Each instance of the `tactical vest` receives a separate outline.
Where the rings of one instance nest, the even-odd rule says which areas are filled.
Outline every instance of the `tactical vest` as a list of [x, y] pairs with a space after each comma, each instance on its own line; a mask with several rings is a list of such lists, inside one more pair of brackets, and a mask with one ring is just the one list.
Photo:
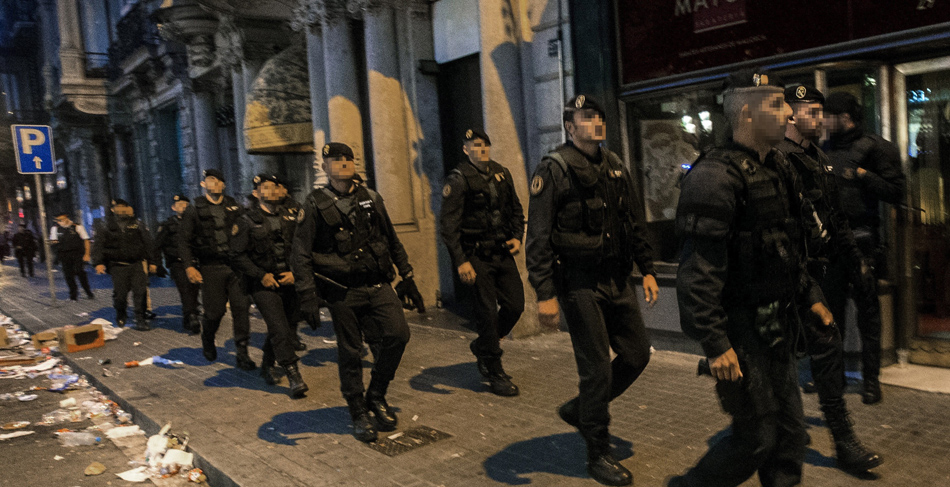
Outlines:
[[234, 199], [228, 196], [224, 196], [221, 204], [215, 205], [203, 197], [197, 199], [194, 206], [198, 216], [198, 225], [194, 230], [196, 243], [195, 248], [195, 253], [199, 260], [206, 259], [227, 259], [230, 250], [229, 239], [235, 232], [238, 219], [243, 214], [243, 210]]
[[395, 274], [388, 239], [382, 231], [384, 221], [377, 208], [377, 202], [363, 185], [359, 185], [353, 193], [344, 197], [338, 196], [327, 187], [313, 191], [308, 198], [328, 228], [325, 235], [317, 235], [312, 252], [315, 271], [348, 286], [368, 285], [393, 281]]
[[292, 213], [287, 208], [279, 207], [276, 215], [267, 215], [259, 208], [248, 212], [245, 216], [249, 225], [248, 257], [256, 266], [269, 273], [277, 274], [290, 271], [289, 263], [290, 251], [297, 222], [296, 212]]
[[120, 227], [116, 218], [110, 217], [103, 229], [105, 234], [96, 236], [103, 239], [103, 258], [106, 263], [122, 262], [127, 263], [136, 263], [146, 259], [147, 255], [146, 243], [142, 235], [141, 221], [137, 219], [130, 220], [124, 231]]
[[506, 226], [511, 217], [512, 186], [509, 182], [507, 173], [501, 165], [491, 161], [488, 166], [487, 177], [470, 163], [462, 163], [452, 171], [461, 175], [466, 185], [462, 216], [459, 228], [460, 232], [460, 243], [465, 251], [470, 251], [476, 248], [495, 248], [508, 250], [503, 244], [508, 240]]
[[741, 179], [741, 187], [731, 222], [720, 208], [712, 207], [705, 201], [680, 200], [678, 227], [694, 227], [699, 218], [707, 218], [727, 223], [731, 231], [728, 235], [729, 266], [723, 291], [723, 302], [753, 306], [761, 306], [781, 300], [788, 301], [797, 290], [800, 276], [800, 223], [792, 216], [791, 199], [786, 186], [791, 180], [790, 169], [780, 153], [772, 151], [773, 164], [763, 165], [754, 162], [749, 154], [738, 150], [715, 149], [701, 157], [693, 166], [712, 160], [731, 166]]
[[878, 200], [863, 189], [863, 185], [856, 174], [845, 174], [849, 169], [856, 170], [856, 168], [865, 166], [865, 161], [875, 145], [885, 141], [878, 136], [873, 134], [865, 134], [852, 142], [848, 147], [833, 150], [835, 163], [834, 171], [838, 179], [840, 191], [841, 208], [847, 217], [853, 229], [861, 227], [878, 227], [880, 220], [878, 209]]
[[545, 156], [560, 166], [568, 177], [570, 189], [558, 198], [551, 240], [555, 250], [562, 263], [572, 262], [586, 264], [594, 264], [609, 260], [633, 265], [632, 244], [635, 216], [630, 211], [630, 201], [633, 196], [620, 160], [615, 154], [604, 149], [601, 164], [593, 164], [577, 150], [569, 147], [563, 147]]
[[67, 227], [60, 227], [57, 229], [58, 235], [58, 242], [57, 251], [59, 255], [83, 254], [85, 251], [85, 245], [82, 239], [76, 230], [76, 225], [71, 225]]
[[839, 200], [839, 190], [833, 173], [829, 167], [829, 161], [823, 153], [819, 153], [820, 160], [816, 160], [805, 153], [797, 151], [786, 154], [789, 163], [794, 166], [802, 185], [802, 206], [801, 211], [803, 236], [806, 248], [806, 253], [809, 259], [827, 259], [838, 250], [832, 247], [833, 238], [842, 231], [833, 215], [835, 210], [834, 206]]
[[162, 243], [162, 251], [167, 262], [172, 263], [177, 263], [181, 261], [178, 245], [178, 236], [180, 229], [180, 218], [177, 216], [172, 216], [162, 224], [164, 232], [165, 239]]

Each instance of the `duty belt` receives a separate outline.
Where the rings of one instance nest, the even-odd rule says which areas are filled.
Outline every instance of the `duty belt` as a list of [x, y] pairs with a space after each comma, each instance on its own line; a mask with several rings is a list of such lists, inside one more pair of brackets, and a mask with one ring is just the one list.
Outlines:
[[491, 257], [495, 255], [505, 255], [511, 252], [505, 240], [482, 240], [471, 243], [463, 243], [463, 247], [473, 255], [484, 257]]

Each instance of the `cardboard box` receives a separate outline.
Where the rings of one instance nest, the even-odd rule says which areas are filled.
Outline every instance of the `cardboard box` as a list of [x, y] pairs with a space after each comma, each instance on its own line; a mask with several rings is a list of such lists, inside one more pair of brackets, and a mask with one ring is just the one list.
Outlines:
[[71, 353], [104, 346], [104, 332], [100, 324], [90, 324], [69, 328], [59, 329], [58, 334], [60, 351]]
[[9, 345], [9, 341], [6, 328], [4, 326], [0, 326], [0, 347], [5, 347]]
[[58, 346], [58, 329], [52, 329], [37, 333], [32, 336], [32, 339], [34, 346], [37, 350], [49, 346]]

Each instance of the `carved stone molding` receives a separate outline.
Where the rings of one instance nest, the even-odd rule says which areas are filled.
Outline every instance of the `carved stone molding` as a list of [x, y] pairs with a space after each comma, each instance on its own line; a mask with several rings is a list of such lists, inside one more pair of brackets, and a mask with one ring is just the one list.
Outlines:
[[217, 57], [221, 65], [229, 69], [235, 69], [240, 65], [244, 55], [244, 35], [240, 28], [236, 25], [234, 17], [230, 15], [221, 15], [217, 35], [221, 38], [222, 42], [217, 52]]

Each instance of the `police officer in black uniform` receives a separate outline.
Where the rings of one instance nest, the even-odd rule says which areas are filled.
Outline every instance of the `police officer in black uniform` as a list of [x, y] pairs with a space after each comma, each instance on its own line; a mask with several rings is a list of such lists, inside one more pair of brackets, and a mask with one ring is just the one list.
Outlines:
[[[824, 279], [830, 262], [842, 260], [856, 273], [864, 275], [864, 280], [874, 278], [854, 239], [845, 215], [841, 212], [839, 191], [826, 154], [816, 146], [822, 127], [824, 95], [813, 87], [799, 84], [787, 87], [784, 94], [787, 103], [792, 107], [793, 115], [786, 129], [786, 138], [775, 147], [783, 153], [798, 177], [803, 191], [803, 215], [809, 274], [818, 281], [825, 296], [835, 292]], [[844, 398], [845, 384], [844, 347], [837, 325], [826, 326], [805, 310], [801, 311], [811, 368], [820, 404], [836, 448], [838, 466], [847, 471], [863, 472], [880, 465], [882, 461], [879, 455], [866, 449], [857, 438], [853, 430]]]
[[183, 212], [179, 234], [179, 254], [186, 268], [185, 272], [190, 282], [201, 285], [201, 295], [204, 311], [201, 334], [204, 357], [212, 362], [218, 358], [214, 338], [229, 303], [231, 312], [236, 350], [236, 366], [243, 370], [253, 370], [257, 365], [249, 358], [247, 349], [250, 338], [249, 306], [250, 300], [246, 292], [243, 280], [231, 267], [231, 236], [238, 234], [238, 222], [245, 210], [231, 197], [224, 194], [225, 184], [223, 173], [216, 169], [204, 170], [204, 178], [201, 185], [205, 193]]
[[34, 277], [34, 264], [33, 260], [37, 250], [37, 243], [36, 238], [30, 230], [25, 226], [27, 224], [19, 223], [19, 231], [12, 237], [12, 243], [14, 251], [14, 255], [18, 262], [20, 270], [21, 276], [26, 276], [28, 271], [29, 277]]
[[[285, 180], [276, 176], [277, 180], [277, 187], [280, 206], [286, 209], [294, 218], [302, 206], [293, 196], [289, 194], [288, 185]], [[291, 327], [294, 331], [293, 338], [295, 351], [305, 351], [307, 347], [300, 338], [297, 332], [297, 325], [306, 318], [298, 310], [294, 314], [291, 320]], [[320, 321], [316, 321], [307, 323], [314, 330], [320, 326]]]
[[476, 314], [479, 336], [469, 346], [476, 358], [479, 372], [490, 382], [491, 392], [501, 396], [515, 396], [520, 392], [502, 368], [500, 339], [510, 333], [524, 310], [524, 291], [519, 271], [512, 256], [519, 252], [524, 232], [524, 215], [509, 170], [490, 158], [491, 143], [487, 134], [476, 128], [465, 132], [463, 150], [467, 157], [448, 176], [444, 187], [440, 222], [442, 236], [463, 283], [475, 286], [477, 295]]
[[[397, 419], [385, 398], [389, 384], [394, 377], [410, 335], [401, 303], [390, 283], [395, 278], [394, 265], [409, 289], [409, 294], [420, 308], [424, 305], [413, 281], [412, 268], [378, 193], [357, 182], [353, 152], [346, 144], [330, 143], [323, 147], [322, 153], [329, 184], [310, 193], [298, 215], [298, 225], [293, 244], [293, 269], [303, 313], [317, 319], [321, 301], [329, 308], [337, 337], [341, 391], [348, 404], [354, 427], [354, 436], [361, 441], [371, 442], [377, 439], [377, 430], [370, 418], [371, 411], [381, 431], [395, 430]], [[364, 394], [361, 352], [364, 338], [372, 350], [375, 360], [370, 383]]]
[[261, 374], [269, 385], [277, 384], [273, 372], [275, 361], [284, 369], [288, 378], [292, 397], [302, 397], [308, 389], [299, 372], [294, 346], [295, 324], [292, 320], [299, 310], [299, 302], [290, 263], [292, 241], [297, 222], [295, 214], [279, 204], [281, 200], [275, 175], [259, 174], [253, 181], [258, 206], [250, 208], [238, 222], [239, 230], [231, 243], [235, 267], [245, 278], [248, 291], [266, 323], [268, 331], [263, 348]]
[[69, 217], [67, 213], [61, 213], [55, 218], [56, 224], [50, 232], [50, 240], [54, 245], [54, 251], [63, 271], [64, 277], [68, 286], [70, 300], [76, 301], [78, 297], [77, 279], [89, 299], [95, 299], [89, 283], [87, 274], [84, 268], [85, 263], [91, 261], [91, 246], [88, 233], [82, 225], [75, 224]]
[[[588, 96], [578, 95], [567, 104], [563, 116], [564, 127], [572, 140], [542, 158], [530, 185], [530, 201], [526, 244], [529, 278], [538, 296], [539, 318], [543, 325], [555, 328], [559, 322], [559, 302], [565, 313], [579, 373], [579, 396], [562, 405], [557, 412], [564, 421], [580, 430], [587, 444], [587, 472], [597, 481], [607, 485], [630, 485], [633, 475], [612, 455], [609, 439], [609, 402], [624, 392], [644, 370], [650, 359], [650, 342], [639, 310], [636, 279], [631, 275], [635, 264], [643, 275], [643, 288], [647, 303], [653, 304], [658, 295], [652, 252], [637, 214], [638, 197], [631, 176], [617, 155], [600, 145], [606, 138], [603, 108]], [[611, 348], [618, 356], [610, 360]]]
[[904, 202], [905, 178], [901, 170], [899, 148], [875, 134], [866, 133], [863, 123], [863, 109], [855, 96], [838, 91], [829, 95], [825, 107], [830, 137], [827, 147], [827, 153], [841, 192], [841, 204], [858, 245], [869, 266], [878, 271], [874, 278], [864, 279], [854, 273], [849, 261], [838, 259], [830, 263], [826, 279], [830, 282], [825, 288], [832, 311], [836, 316], [844, 316], [850, 282], [857, 310], [857, 326], [861, 336], [863, 389], [862, 400], [865, 404], [875, 404], [882, 400], [879, 378], [881, 357], [881, 319], [876, 277], [882, 277], [879, 268], [884, 264], [885, 246], [880, 237], [880, 219], [879, 207], [881, 202], [897, 205]]
[[175, 213], [160, 225], [157, 233], [156, 244], [164, 256], [165, 264], [169, 271], [178, 291], [182, 305], [182, 323], [185, 330], [193, 334], [200, 333], [201, 329], [200, 311], [198, 310], [200, 286], [190, 281], [185, 271], [186, 267], [180, 256], [178, 241], [182, 215], [190, 204], [190, 199], [184, 195], [174, 195], [171, 208]]
[[723, 95], [724, 111], [733, 131], [732, 142], [702, 155], [683, 179], [676, 220], [677, 232], [684, 241], [677, 278], [677, 294], [683, 332], [700, 343], [708, 359], [722, 408], [733, 417], [731, 435], [718, 441], [685, 476], [673, 478], [669, 485], [699, 487], [738, 486], [757, 472], [764, 487], [793, 486], [801, 482], [806, 436], [794, 354], [795, 338], [798, 334], [797, 306], [807, 306], [826, 327], [833, 322], [816, 283], [807, 275], [801, 236], [800, 199], [792, 171], [783, 155], [772, 147], [783, 139], [791, 108], [785, 103], [783, 87], [770, 83], [767, 75], [747, 71], [732, 76]]
[[95, 240], [92, 250], [92, 261], [97, 274], [110, 274], [113, 284], [113, 304], [119, 326], [124, 326], [127, 320], [128, 293], [132, 291], [135, 316], [135, 330], [146, 331], [151, 329], [145, 314], [146, 308], [146, 291], [148, 278], [142, 261], [147, 261], [149, 274], [157, 271], [157, 256], [148, 229], [142, 221], [134, 217], [134, 210], [125, 200], [117, 199], [112, 202], [111, 214], [107, 216], [104, 222], [98, 222], [95, 234]]

